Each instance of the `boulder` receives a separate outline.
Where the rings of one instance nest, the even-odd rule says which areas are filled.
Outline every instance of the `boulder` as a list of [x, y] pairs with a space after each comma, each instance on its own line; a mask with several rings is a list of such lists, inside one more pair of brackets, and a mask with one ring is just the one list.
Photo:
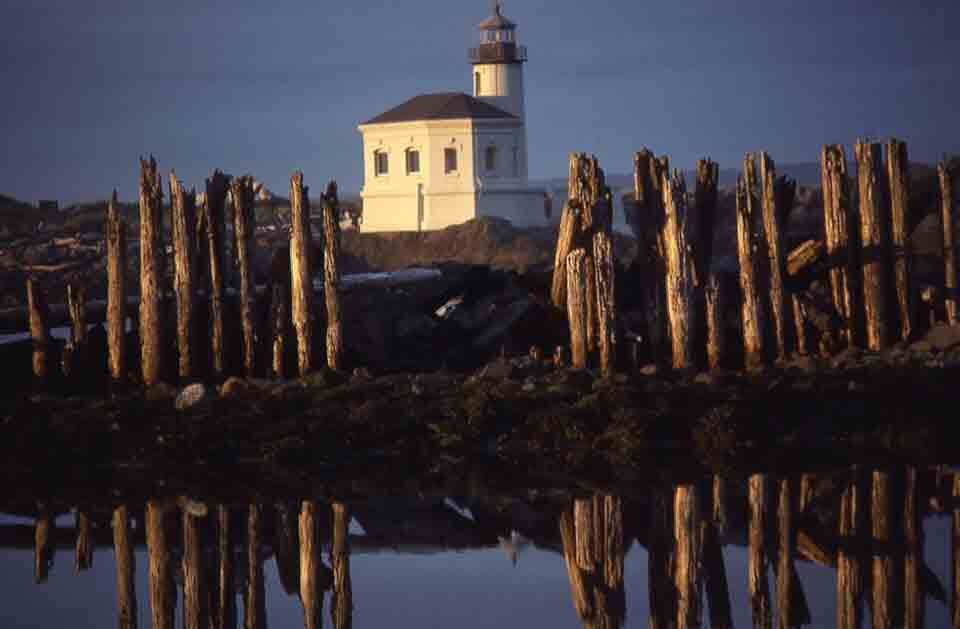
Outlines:
[[186, 410], [210, 399], [210, 395], [209, 391], [205, 385], [201, 383], [195, 383], [188, 386], [181, 390], [175, 401], [175, 408], [178, 410]]

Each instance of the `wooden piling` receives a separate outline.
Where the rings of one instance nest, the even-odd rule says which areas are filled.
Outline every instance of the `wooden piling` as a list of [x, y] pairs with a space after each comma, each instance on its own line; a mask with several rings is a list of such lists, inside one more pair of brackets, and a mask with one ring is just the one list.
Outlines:
[[873, 555], [872, 560], [872, 583], [871, 626], [877, 629], [887, 629], [894, 625], [894, 616], [890, 607], [893, 578], [893, 560], [890, 550], [892, 542], [892, 528], [891, 491], [889, 474], [881, 470], [874, 470], [872, 476], [871, 501], [871, 519]]
[[297, 172], [291, 176], [290, 192], [291, 212], [290, 253], [292, 316], [297, 338], [297, 350], [299, 375], [304, 376], [314, 368], [313, 345], [313, 277], [310, 251], [312, 244], [309, 216], [310, 210], [307, 187], [303, 185], [303, 173]]
[[695, 277], [694, 264], [691, 253], [692, 237], [692, 223], [686, 201], [686, 185], [682, 175], [676, 172], [671, 179], [663, 172], [662, 188], [665, 220], [663, 232], [666, 266], [666, 298], [672, 355], [672, 364], [675, 370], [694, 368], [694, 345], [693, 312]]
[[700, 545], [700, 519], [698, 505], [699, 498], [695, 485], [679, 485], [674, 492], [674, 562], [673, 567], [674, 583], [677, 594], [677, 620], [676, 625], [678, 629], [686, 629], [700, 626], [701, 620], [701, 583], [699, 567], [701, 562]]
[[792, 309], [797, 353], [801, 355], [808, 355], [810, 352], [807, 330], [805, 307], [800, 298], [796, 295], [792, 295], [790, 300]]
[[716, 274], [710, 273], [705, 290], [706, 319], [707, 329], [706, 351], [709, 370], [718, 370], [725, 361], [724, 301], [722, 295], [721, 284]]
[[196, 290], [196, 238], [195, 234], [196, 220], [196, 197], [194, 192], [187, 192], [172, 170], [169, 177], [174, 265], [174, 281], [177, 315], [178, 373], [181, 383], [187, 383], [196, 377], [196, 321], [194, 297]]
[[203, 550], [201, 544], [200, 520], [189, 513], [187, 509], [182, 510], [182, 535], [183, 545], [182, 564], [183, 586], [183, 613], [185, 629], [207, 629], [209, 620], [207, 616], [205, 585], [203, 561]]
[[127, 284], [126, 279], [127, 265], [126, 236], [126, 224], [119, 214], [117, 193], [115, 189], [108, 204], [105, 231], [106, 248], [107, 294], [107, 310], [106, 321], [110, 376], [114, 384], [119, 384], [125, 381], [127, 368], [126, 353]]
[[258, 341], [253, 312], [256, 298], [254, 283], [251, 279], [251, 262], [256, 224], [254, 209], [255, 201], [254, 179], [250, 176], [233, 178], [230, 186], [234, 225], [234, 235], [237, 252], [237, 263], [240, 281], [240, 319], [243, 338], [243, 356], [244, 372], [249, 379], [256, 375], [256, 351]]
[[340, 248], [339, 205], [336, 182], [331, 181], [324, 196], [323, 209], [324, 241], [324, 289], [326, 312], [326, 362], [329, 369], [340, 370], [343, 366], [343, 344], [341, 315], [338, 290], [340, 279], [339, 264]]
[[163, 297], [163, 263], [164, 253], [162, 227], [162, 193], [161, 180], [155, 159], [151, 156], [149, 160], [140, 159], [139, 197], [140, 247], [140, 295], [139, 322], [142, 380], [147, 387], [160, 383], [162, 375], [164, 346], [162, 301]]
[[588, 350], [587, 337], [588, 315], [587, 317], [586, 252], [579, 248], [569, 253], [566, 260], [567, 298], [567, 310], [570, 334], [571, 360], [571, 366], [575, 369], [585, 369], [587, 365]]
[[940, 186], [943, 244], [943, 257], [945, 274], [944, 300], [947, 323], [952, 326], [958, 324], [958, 287], [957, 274], [955, 207], [953, 187], [955, 173], [948, 162], [944, 161], [938, 164], [938, 174]]
[[648, 341], [652, 360], [656, 363], [664, 362], [667, 351], [667, 325], [665, 283], [666, 264], [663, 237], [664, 215], [662, 182], [664, 173], [669, 173], [669, 162], [666, 157], [656, 158], [649, 149], [644, 149], [634, 155], [635, 200], [632, 226], [640, 246], [641, 266], [640, 289], [643, 299]]
[[855, 344], [859, 335], [860, 311], [860, 285], [857, 266], [858, 252], [855, 246], [857, 225], [856, 213], [850, 198], [848, 173], [845, 152], [842, 145], [824, 145], [821, 155], [821, 173], [824, 202], [824, 218], [826, 249], [830, 265], [829, 276], [834, 307], [845, 323], [843, 338], [848, 346]]
[[83, 571], [89, 570], [93, 564], [93, 548], [91, 536], [91, 524], [89, 514], [83, 511], [78, 509], [75, 515], [76, 545], [75, 546], [75, 572], [78, 574]]
[[755, 168], [753, 154], [747, 154], [744, 161], [744, 173], [737, 178], [736, 201], [736, 210], [737, 248], [739, 264], [739, 279], [742, 296], [742, 322], [744, 355], [746, 368], [752, 370], [761, 368], [764, 362], [764, 340], [763, 325], [764, 315], [760, 294], [758, 260], [758, 239], [755, 232], [757, 221], [755, 209]]
[[223, 257], [224, 253], [226, 200], [230, 179], [219, 170], [215, 170], [211, 176], [205, 180], [205, 200], [203, 208], [203, 221], [207, 237], [207, 258], [209, 262], [210, 332], [213, 376], [217, 380], [222, 380], [226, 371], [225, 356], [226, 345], [224, 311], [225, 282]]
[[864, 299], [864, 323], [867, 348], [873, 351], [880, 351], [888, 345], [889, 337], [887, 315], [887, 284], [886, 273], [890, 242], [887, 211], [885, 207], [880, 183], [882, 179], [881, 144], [858, 141], [855, 146], [857, 165], [860, 226], [863, 293]]
[[34, 377], [38, 384], [44, 384], [49, 374], [49, 357], [50, 335], [47, 323], [48, 313], [48, 308], [44, 297], [34, 278], [30, 277], [26, 282], [30, 333], [33, 345], [32, 362]]
[[128, 514], [126, 506], [119, 506], [113, 510], [112, 522], [113, 540], [115, 555], [118, 629], [135, 629], [138, 625], [138, 611], [135, 580], [135, 560], [133, 550], [133, 545]]
[[174, 629], [175, 593], [169, 546], [164, 521], [168, 507], [155, 499], [147, 502], [145, 513], [145, 522], [149, 572], [149, 586], [152, 627], [156, 629]]
[[566, 261], [569, 254], [573, 249], [579, 229], [580, 217], [580, 208], [566, 202], [563, 207], [561, 213], [552, 279], [551, 296], [551, 301], [555, 307], [562, 310], [566, 310], [566, 292], [567, 288], [566, 269]]
[[[710, 296], [712, 274], [711, 269], [718, 200], [719, 166], [710, 159], [700, 159], [697, 164], [693, 212], [694, 221], [692, 258], [693, 262], [694, 292], [693, 315], [693, 341], [698, 367], [706, 364], [709, 369], [716, 369], [715, 364], [711, 363], [711, 345], [716, 339], [711, 337], [712, 330], [709, 320], [710, 299], [719, 297], [718, 293]], [[713, 346], [714, 351], [719, 346]]]
[[586, 342], [588, 362], [594, 360], [597, 347], [598, 333], [597, 293], [596, 276], [596, 266], [592, 251], [588, 241], [583, 249], [585, 256], [585, 270], [583, 276], [585, 287], [584, 300], [586, 311]]
[[331, 617], [334, 629], [348, 629], [352, 623], [352, 586], [350, 574], [350, 565], [348, 529], [350, 514], [345, 504], [338, 502], [333, 502], [332, 506], [333, 516], [333, 533], [331, 551], [331, 561], [333, 573], [333, 594], [331, 598]]
[[842, 629], [857, 629], [862, 626], [862, 612], [861, 599], [863, 588], [863, 577], [857, 539], [860, 534], [862, 500], [858, 479], [858, 472], [855, 467], [852, 471], [853, 477], [844, 485], [840, 500], [839, 531], [840, 542], [837, 554], [837, 628]]
[[288, 324], [287, 294], [283, 283], [278, 283], [273, 286], [272, 299], [272, 371], [274, 378], [282, 380], [285, 376], [286, 337]]
[[748, 584], [753, 626], [758, 629], [769, 629], [772, 625], [772, 614], [768, 578], [768, 559], [766, 551], [767, 513], [767, 476], [760, 474], [754, 474], [749, 477], [748, 494], [749, 516], [748, 534], [749, 538]]
[[218, 629], [234, 629], [236, 625], [236, 603], [233, 550], [234, 546], [234, 537], [230, 520], [230, 507], [222, 504], [217, 507], [217, 550], [218, 560], [216, 625]]
[[84, 373], [85, 369], [87, 345], [87, 325], [86, 292], [82, 286], [76, 286], [68, 283], [67, 290], [67, 306], [71, 322], [69, 340], [65, 346], [62, 361], [62, 367], [64, 375], [69, 375], [74, 372]]
[[45, 513], [41, 513], [35, 520], [34, 531], [34, 578], [36, 584], [44, 583], [48, 580], [50, 568], [52, 564], [54, 549], [50, 539], [50, 535], [52, 524], [52, 520], [49, 514]]
[[913, 290], [910, 277], [911, 269], [911, 251], [909, 227], [909, 163], [906, 143], [896, 139], [890, 139], [886, 146], [886, 172], [888, 181], [891, 216], [891, 241], [893, 256], [893, 279], [899, 313], [899, 339], [904, 341], [910, 338], [915, 326], [915, 309]]
[[320, 629], [322, 625], [322, 614], [323, 594], [319, 580], [321, 566], [320, 553], [320, 545], [317, 533], [318, 505], [312, 501], [302, 501], [299, 519], [300, 571], [300, 597], [304, 610], [304, 623], [305, 629]]
[[789, 352], [787, 340], [787, 296], [784, 284], [786, 275], [784, 247], [784, 234], [786, 227], [786, 221], [794, 201], [796, 183], [784, 178], [777, 178], [775, 165], [772, 159], [763, 151], [760, 155], [760, 173], [762, 193], [762, 210], [767, 256], [768, 254], [770, 315], [778, 360], [785, 360]]
[[254, 502], [249, 505], [247, 523], [247, 569], [246, 590], [244, 610], [244, 629], [266, 629], [266, 612], [265, 587], [263, 565], [259, 552], [261, 527], [260, 518], [261, 508], [259, 503]]
[[615, 280], [615, 269], [612, 239], [608, 230], [601, 230], [594, 234], [593, 241], [593, 254], [596, 270], [598, 338], [601, 371], [604, 377], [610, 377], [613, 373], [616, 362], [617, 339]]

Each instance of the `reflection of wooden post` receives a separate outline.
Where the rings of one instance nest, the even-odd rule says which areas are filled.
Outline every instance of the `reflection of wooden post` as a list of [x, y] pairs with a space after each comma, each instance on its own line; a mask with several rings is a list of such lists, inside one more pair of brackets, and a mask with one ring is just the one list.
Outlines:
[[188, 513], [187, 509], [183, 509], [182, 518], [183, 550], [182, 563], [183, 585], [183, 612], [185, 629], [206, 629], [208, 621], [206, 613], [203, 572], [199, 519]]
[[859, 549], [856, 547], [862, 521], [860, 488], [857, 479], [858, 471], [854, 468], [852, 472], [854, 476], [844, 487], [840, 501], [839, 533], [840, 541], [837, 556], [837, 628], [842, 629], [854, 629], [862, 626], [862, 611], [860, 603], [862, 592], [862, 578]]
[[178, 371], [181, 382], [189, 382], [196, 374], [196, 323], [194, 297], [196, 288], [196, 198], [193, 192], [187, 193], [172, 170], [169, 177], [174, 260], [174, 281], [177, 313]]
[[245, 629], [266, 629], [266, 615], [263, 565], [259, 555], [260, 535], [260, 505], [252, 502], [249, 507], [247, 523], [247, 588], [245, 600], [245, 614], [244, 625]]
[[300, 562], [300, 597], [304, 610], [304, 623], [305, 629], [320, 629], [322, 625], [322, 608], [323, 598], [319, 583], [320, 563], [320, 547], [317, 534], [317, 504], [312, 501], [302, 501], [299, 520]]
[[702, 542], [703, 568], [705, 573], [706, 589], [711, 628], [720, 629], [732, 629], [733, 625], [729, 591], [721, 545], [718, 537], [725, 526], [726, 517], [724, 480], [719, 476], [713, 476], [712, 515], [703, 521], [702, 530], [703, 538]]
[[595, 554], [594, 540], [596, 535], [594, 527], [593, 501], [588, 499], [574, 499], [574, 518], [576, 537], [576, 558], [578, 567], [583, 570], [591, 572], [595, 570], [598, 559]]
[[767, 479], [765, 475], [755, 474], [750, 476], [748, 493], [749, 515], [749, 544], [748, 585], [754, 627], [769, 629], [772, 625], [772, 618], [768, 578], [768, 560], [766, 552], [767, 508]]
[[585, 621], [593, 615], [593, 602], [589, 592], [585, 574], [578, 566], [577, 559], [576, 527], [572, 510], [568, 508], [561, 513], [559, 525], [564, 560], [568, 575], [574, 607], [579, 618]]
[[951, 608], [954, 627], [960, 627], [960, 474], [955, 473], [953, 477], [952, 494], [954, 505], [952, 516], [952, 530], [951, 543], [952, 565], [951, 575], [952, 579], [952, 589]]
[[876, 469], [872, 475], [871, 508], [871, 520], [873, 544], [872, 573], [872, 626], [878, 629], [891, 627], [893, 623], [893, 615], [890, 608], [890, 597], [892, 592], [893, 562], [890, 550], [892, 540], [891, 529], [890, 479], [886, 472]]
[[162, 300], [163, 296], [162, 277], [164, 251], [162, 233], [162, 197], [161, 182], [156, 162], [152, 156], [148, 162], [141, 158], [140, 163], [139, 195], [140, 247], [140, 296], [139, 325], [142, 375], [143, 383], [148, 386], [158, 383], [161, 378], [163, 343]]
[[777, 571], [777, 612], [779, 629], [787, 629], [799, 625], [794, 615], [795, 610], [791, 602], [795, 599], [795, 577], [793, 559], [795, 540], [791, 497], [792, 493], [789, 479], [784, 478], [779, 481], [778, 504], [778, 523], [779, 541]]
[[115, 555], [118, 625], [119, 629], [136, 629], [138, 622], [137, 602], [135, 582], [135, 561], [133, 551], [133, 544], [126, 505], [114, 509], [112, 524]]
[[796, 184], [783, 177], [777, 179], [775, 165], [766, 153], [760, 153], [760, 172], [762, 191], [762, 209], [766, 246], [769, 262], [770, 316], [779, 359], [786, 359], [788, 350], [786, 329], [787, 325], [787, 301], [784, 283], [786, 275], [784, 247], [784, 232], [788, 216], [794, 202]]
[[922, 528], [918, 490], [918, 473], [915, 467], [907, 465], [905, 479], [905, 492], [903, 509], [904, 519], [903, 529], [906, 548], [904, 564], [904, 626], [908, 629], [919, 629], [924, 626], [924, 591], [921, 580], [921, 569], [923, 562]]
[[349, 543], [348, 536], [349, 512], [345, 505], [335, 501], [332, 505], [333, 515], [333, 534], [331, 552], [331, 560], [333, 571], [333, 585], [334, 591], [331, 600], [331, 617], [335, 629], [348, 629], [352, 623], [352, 586], [350, 574]]
[[113, 381], [120, 384], [126, 377], [126, 260], [126, 223], [119, 215], [117, 193], [115, 189], [108, 204], [106, 225], [107, 279], [107, 332], [110, 374]]
[[649, 532], [648, 537], [648, 574], [650, 605], [650, 629], [657, 629], [673, 627], [676, 617], [676, 595], [671, 576], [672, 568], [671, 563], [673, 535], [673, 510], [667, 506], [668, 499], [664, 492], [657, 488], [652, 491], [651, 495]]
[[875, 352], [886, 347], [888, 342], [886, 271], [889, 243], [889, 229], [880, 186], [882, 161], [880, 144], [859, 142], [855, 146], [858, 176], [860, 224], [862, 251], [863, 285], [865, 324], [867, 347]]
[[35, 520], [34, 541], [34, 571], [35, 583], [38, 584], [46, 582], [49, 576], [49, 572], [54, 550], [50, 538], [50, 530], [52, 525], [50, 516], [46, 514], [42, 514]]
[[813, 498], [813, 489], [815, 478], [813, 474], [807, 473], [803, 473], [800, 480], [799, 501], [799, 509], [801, 513], [805, 510]]
[[914, 312], [913, 297], [910, 277], [911, 255], [910, 251], [908, 214], [909, 210], [909, 165], [906, 143], [891, 138], [886, 145], [886, 161], [891, 211], [891, 236], [894, 258], [894, 283], [899, 311], [899, 339], [904, 340], [909, 339], [914, 327]]
[[146, 535], [149, 569], [149, 580], [152, 627], [156, 629], [174, 629], [175, 596], [173, 586], [173, 573], [170, 558], [170, 550], [166, 533], [164, 519], [168, 508], [157, 501], [151, 500], [146, 504], [145, 517]]
[[693, 310], [695, 281], [694, 262], [691, 254], [692, 220], [688, 214], [686, 186], [682, 175], [676, 174], [670, 179], [667, 173], [663, 173], [662, 187], [663, 191], [665, 218], [663, 233], [666, 264], [666, 298], [672, 353], [672, 364], [675, 369], [687, 369], [695, 366], [693, 350], [694, 330]]
[[219, 504], [217, 513], [218, 519], [218, 586], [217, 611], [216, 616], [218, 629], [233, 629], [236, 624], [236, 604], [233, 557], [234, 542], [231, 528], [229, 506]]
[[89, 516], [85, 511], [77, 510], [75, 517], [76, 540], [75, 553], [75, 570], [77, 573], [88, 570], [93, 565], [93, 547], [91, 537], [91, 524]]
[[205, 180], [206, 196], [203, 210], [207, 239], [207, 255], [210, 265], [209, 275], [210, 281], [210, 318], [212, 365], [215, 378], [222, 379], [226, 368], [225, 361], [225, 338], [224, 305], [225, 287], [223, 259], [225, 238], [225, 209], [229, 180], [221, 171], [215, 170], [211, 177]]
[[310, 250], [312, 246], [310, 222], [309, 218], [310, 208], [308, 197], [308, 189], [303, 184], [303, 173], [297, 172], [291, 178], [290, 193], [291, 211], [290, 256], [292, 311], [293, 321], [297, 336], [297, 347], [299, 375], [304, 376], [313, 369], [313, 277]]
[[567, 299], [567, 310], [570, 333], [571, 353], [571, 366], [575, 369], [584, 369], [587, 365], [587, 327], [589, 323], [587, 311], [586, 279], [586, 252], [582, 249], [576, 249], [569, 254], [566, 259]]
[[296, 506], [283, 503], [278, 503], [275, 508], [276, 512], [275, 527], [275, 559], [278, 573], [282, 587], [288, 595], [293, 596], [299, 594], [299, 546], [296, 517]]
[[739, 263], [739, 278], [742, 296], [742, 325], [745, 362], [748, 369], [756, 369], [762, 366], [764, 359], [763, 328], [763, 313], [758, 281], [757, 238], [755, 234], [756, 219], [754, 190], [755, 170], [753, 155], [748, 153], [744, 162], [744, 174], [738, 177], [736, 194], [737, 234], [737, 248]]
[[677, 594], [677, 628], [682, 629], [700, 626], [701, 612], [701, 599], [699, 567], [700, 561], [700, 532], [697, 491], [693, 485], [679, 485], [674, 492], [674, 533], [675, 549], [673, 570], [675, 587]]
[[342, 327], [338, 289], [340, 280], [339, 264], [340, 248], [340, 230], [338, 216], [338, 200], [336, 183], [331, 181], [324, 196], [323, 211], [324, 239], [324, 290], [327, 322], [326, 331], [326, 361], [328, 368], [336, 370], [343, 368], [343, 348]]
[[34, 278], [28, 278], [26, 283], [28, 304], [29, 324], [33, 347], [32, 357], [33, 373], [38, 383], [43, 383], [47, 378], [49, 369], [48, 365], [49, 357], [50, 334], [47, 324], [48, 309], [44, 298]]
[[829, 274], [834, 307], [846, 323], [844, 334], [846, 344], [851, 345], [856, 342], [859, 315], [859, 279], [856, 273], [857, 250], [854, 246], [856, 230], [855, 213], [851, 203], [845, 153], [842, 145], [825, 145], [822, 150], [821, 161], [822, 188], [824, 200], [824, 216], [826, 251], [831, 264]]
[[612, 375], [616, 360], [616, 321], [615, 270], [612, 240], [609, 231], [603, 230], [595, 234], [593, 240], [593, 256], [595, 261], [596, 271], [598, 326], [598, 341], [600, 353], [600, 366], [603, 376], [608, 377]]
[[938, 166], [938, 173], [940, 186], [943, 244], [943, 255], [945, 274], [945, 302], [947, 322], [950, 326], [958, 323], [957, 264], [955, 249], [956, 238], [953, 189], [953, 178], [955, 174], [948, 163], [942, 161]]
[[255, 298], [255, 288], [251, 279], [251, 262], [256, 221], [254, 212], [255, 196], [253, 177], [248, 176], [233, 178], [230, 186], [234, 224], [234, 231], [240, 280], [240, 316], [243, 339], [243, 359], [245, 372], [248, 378], [255, 375], [255, 356], [257, 344], [257, 336], [254, 323], [253, 309]]

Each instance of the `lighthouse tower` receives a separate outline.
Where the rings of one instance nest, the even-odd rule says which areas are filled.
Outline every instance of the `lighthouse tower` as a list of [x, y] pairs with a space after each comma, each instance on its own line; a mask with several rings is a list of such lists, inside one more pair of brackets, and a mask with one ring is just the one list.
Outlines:
[[523, 65], [527, 58], [526, 47], [518, 45], [516, 35], [516, 24], [502, 15], [501, 4], [498, 0], [494, 5], [494, 14], [480, 24], [481, 40], [479, 47], [469, 49], [469, 56], [473, 69], [473, 96], [518, 117], [521, 121], [525, 119], [524, 102]]

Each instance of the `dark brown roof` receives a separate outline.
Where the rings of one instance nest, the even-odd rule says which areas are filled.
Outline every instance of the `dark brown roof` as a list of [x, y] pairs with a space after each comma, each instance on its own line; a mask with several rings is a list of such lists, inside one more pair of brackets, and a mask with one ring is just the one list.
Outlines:
[[419, 95], [363, 123], [372, 124], [414, 121], [420, 120], [516, 118], [515, 116], [485, 102], [463, 93], [439, 93]]

